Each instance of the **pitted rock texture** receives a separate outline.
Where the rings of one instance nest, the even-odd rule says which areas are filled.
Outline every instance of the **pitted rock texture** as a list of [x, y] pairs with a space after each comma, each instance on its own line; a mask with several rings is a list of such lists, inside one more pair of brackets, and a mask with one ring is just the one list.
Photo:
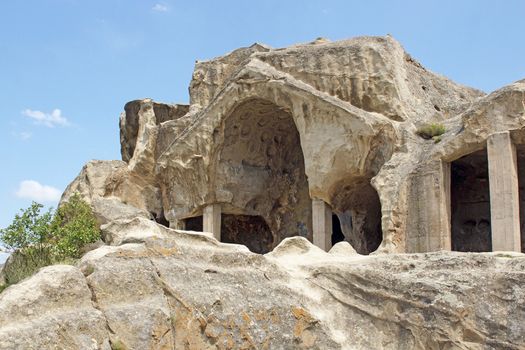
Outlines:
[[219, 202], [228, 203], [221, 208], [226, 214], [259, 215], [265, 219], [273, 234], [272, 242], [279, 242], [286, 237], [299, 235], [306, 236], [311, 229], [311, 202], [308, 191], [308, 185], [304, 169], [304, 162], [298, 133], [291, 115], [287, 112], [263, 101], [251, 100], [238, 106], [220, 130], [224, 130], [223, 143], [219, 148], [217, 159], [217, 170], [215, 186]]
[[355, 254], [347, 242], [338, 243], [329, 254], [300, 237], [286, 239], [268, 255], [257, 255], [240, 245], [224, 244], [203, 235], [171, 230], [150, 221], [150, 227], [143, 225], [140, 236], [133, 225], [122, 223], [119, 232], [124, 237], [134, 237], [134, 243], [101, 247], [86, 254], [77, 266], [49, 266], [28, 280], [10, 287], [0, 294], [0, 343], [2, 349], [108, 349], [117, 345], [130, 349], [471, 349], [522, 349], [525, 345], [525, 329], [522, 321], [525, 316], [525, 254], [470, 253], [440, 253], [362, 256]]
[[[128, 211], [126, 206], [132, 206], [170, 227], [182, 229], [189, 220], [202, 215], [204, 206], [220, 204], [223, 214], [261, 216], [272, 232], [272, 249], [285, 237], [302, 236], [312, 240], [311, 198], [324, 200], [339, 218], [345, 239], [360, 253], [429, 251], [439, 249], [426, 243], [431, 235], [443, 231], [445, 213], [432, 206], [439, 194], [430, 188], [437, 180], [439, 162], [449, 162], [481, 148], [490, 133], [506, 130], [513, 131], [517, 140], [525, 141], [521, 131], [525, 113], [523, 80], [488, 95], [477, 90], [457, 84], [426, 69], [408, 54], [394, 38], [387, 37], [362, 37], [335, 42], [322, 39], [281, 49], [256, 44], [208, 61], [197, 62], [190, 86], [190, 105], [167, 105], [147, 99], [129, 102], [120, 118], [122, 165], [111, 171], [105, 170], [109, 165], [96, 164], [100, 179], [91, 184], [84, 170], [66, 192], [64, 199], [77, 189], [89, 197], [95, 187], [97, 200], [113, 199], [104, 205], [115, 213]], [[417, 136], [417, 129], [430, 123], [443, 123], [446, 131], [438, 143]], [[113, 216], [100, 219], [104, 224], [112, 220]]]

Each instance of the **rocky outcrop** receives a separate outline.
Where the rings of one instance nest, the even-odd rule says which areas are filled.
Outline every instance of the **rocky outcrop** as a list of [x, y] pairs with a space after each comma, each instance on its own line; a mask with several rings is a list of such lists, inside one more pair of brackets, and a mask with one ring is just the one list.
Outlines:
[[[415, 237], [426, 226], [441, 230], [436, 217], [428, 218], [413, 198], [415, 194], [426, 190], [431, 179], [422, 176], [440, 161], [479, 147], [489, 133], [518, 126], [524, 110], [519, 82], [489, 96], [480, 91], [457, 84], [426, 69], [409, 55], [395, 39], [387, 37], [362, 37], [335, 42], [323, 39], [282, 49], [256, 44], [208, 61], [197, 62], [190, 86], [190, 105], [167, 105], [147, 99], [128, 102], [120, 118], [122, 162], [90, 163], [66, 191], [65, 199], [75, 190], [93, 195], [116, 213], [130, 211], [122, 205], [130, 205], [172, 228], [183, 228], [187, 219], [200, 216], [207, 205], [219, 204], [224, 214], [263, 220], [271, 232], [263, 244], [265, 251], [274, 247], [285, 237], [302, 236], [312, 240], [311, 198], [325, 201], [338, 216], [346, 240], [362, 253], [369, 253], [379, 248], [383, 253], [413, 251]], [[427, 123], [443, 123], [447, 130], [438, 143], [422, 139], [415, 132]], [[95, 208], [104, 223], [112, 221]], [[239, 236], [234, 232], [226, 232], [226, 236]], [[90, 166], [97, 171], [88, 175]]]
[[329, 254], [300, 237], [286, 239], [268, 255], [257, 255], [240, 245], [224, 244], [200, 234], [171, 230], [153, 223], [140, 226], [130, 221], [113, 228], [127, 243], [117, 246], [104, 246], [86, 254], [78, 266], [54, 266], [43, 269], [35, 276], [0, 293], [0, 349], [50, 349], [58, 347], [65, 349], [109, 349], [110, 345], [131, 349], [291, 349], [519, 349], [525, 346], [523, 319], [525, 315], [525, 254], [474, 254], [442, 252], [425, 254], [364, 256], [353, 253], [347, 242], [337, 244]]
[[92, 299], [92, 295], [85, 278], [77, 267], [58, 265], [44, 268], [35, 276], [5, 290], [0, 296], [0, 349], [7, 349], [100, 349], [109, 350], [110, 346], [105, 317], [102, 312], [96, 309]]
[[[257, 44], [196, 65], [190, 86], [190, 105], [167, 105], [147, 99], [129, 102], [120, 118], [122, 161], [89, 161], [65, 192], [63, 202], [76, 192], [91, 204], [101, 225], [105, 245], [87, 253], [77, 265], [43, 268], [37, 275], [0, 293], [0, 347], [11, 348], [118, 349], [525, 349], [524, 254], [503, 252], [491, 253], [424, 252], [451, 248], [451, 175], [454, 167], [474, 167], [478, 158], [458, 164], [460, 157], [486, 149], [489, 134], [507, 132], [516, 148], [525, 146], [525, 80], [519, 81], [487, 95], [430, 72], [410, 56], [395, 39], [389, 36], [330, 42], [324, 39], [279, 50]], [[345, 241], [335, 244], [328, 253], [312, 245], [312, 202], [331, 209]], [[221, 243], [205, 234], [180, 229], [202, 230], [205, 207], [222, 209]], [[433, 139], [419, 137], [419, 128], [433, 123], [443, 127], [442, 134]], [[469, 230], [452, 229], [464, 235], [488, 230], [486, 221], [467, 221]], [[487, 171], [481, 169], [462, 178], [465, 183], [480, 182], [487, 188]], [[525, 155], [517, 160], [525, 169]], [[461, 200], [478, 203], [466, 195]]]

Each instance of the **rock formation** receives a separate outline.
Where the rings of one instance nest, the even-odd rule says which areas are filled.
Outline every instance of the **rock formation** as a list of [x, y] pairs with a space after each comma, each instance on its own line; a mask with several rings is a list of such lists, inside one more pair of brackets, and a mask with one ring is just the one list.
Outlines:
[[[102, 224], [119, 217], [150, 217], [172, 228], [216, 231], [215, 237], [225, 242], [245, 243], [258, 253], [267, 253], [289, 236], [303, 236], [317, 244], [313, 224], [312, 200], [322, 200], [333, 214], [334, 225], [318, 235], [330, 236], [335, 229], [341, 231], [340, 239], [326, 238], [328, 246], [342, 239], [349, 242], [359, 253], [384, 252], [425, 252], [445, 249], [491, 251], [493, 247], [468, 236], [491, 224], [490, 211], [459, 203], [456, 199], [475, 201], [461, 185], [464, 157], [479, 151], [483, 153], [478, 171], [487, 176], [473, 189], [488, 192], [487, 140], [497, 133], [508, 133], [518, 151], [518, 161], [525, 169], [525, 158], [521, 156], [525, 82], [520, 81], [488, 95], [454, 83], [429, 71], [408, 55], [397, 41], [388, 37], [364, 37], [334, 43], [323, 40], [278, 50], [257, 44], [209, 61], [197, 63], [190, 86], [190, 105], [165, 105], [147, 99], [128, 103], [120, 119], [122, 161], [90, 162], [63, 195], [65, 201], [74, 191], [80, 191], [93, 206]], [[431, 124], [443, 125], [445, 133], [431, 140], [418, 136], [418, 129]], [[206, 207], [218, 208], [215, 219], [205, 220], [217, 229], [202, 227]], [[511, 218], [517, 225], [525, 226], [525, 214], [520, 218]], [[238, 233], [243, 226], [252, 228], [257, 234]], [[525, 181], [525, 171], [515, 173], [521, 182]], [[460, 214], [465, 211], [478, 213], [471, 217]], [[522, 247], [514, 246], [502, 249], [520, 251]], [[476, 178], [472, 168], [467, 175]], [[484, 208], [491, 206], [486, 197]]]
[[7, 349], [113, 349], [117, 348], [132, 349], [306, 349], [520, 349], [525, 347], [524, 319], [525, 315], [525, 257], [521, 254], [496, 253], [470, 254], [449, 252], [403, 255], [357, 255], [347, 242], [339, 242], [328, 254], [301, 237], [287, 238], [269, 254], [259, 256], [240, 245], [220, 243], [206, 235], [173, 230], [141, 218], [113, 223], [111, 238], [119, 246], [104, 246], [86, 254], [77, 266], [55, 266], [44, 268], [35, 276], [5, 290], [0, 296], [0, 349]]
[[[55, 266], [42, 269], [37, 275], [0, 293], [0, 348], [77, 349], [291, 349], [519, 349], [525, 347], [524, 236], [520, 232], [525, 223], [525, 184], [525, 79], [488, 94], [462, 86], [429, 71], [407, 54], [398, 42], [389, 36], [357, 38], [338, 42], [321, 40], [277, 50], [258, 43], [206, 62], [197, 62], [190, 86], [190, 105], [167, 105], [147, 99], [128, 102], [120, 118], [121, 161], [90, 161], [64, 192], [63, 202], [76, 192], [91, 204], [101, 226], [105, 245], [86, 254], [76, 267]], [[424, 128], [442, 130], [435, 135], [423, 135]]]

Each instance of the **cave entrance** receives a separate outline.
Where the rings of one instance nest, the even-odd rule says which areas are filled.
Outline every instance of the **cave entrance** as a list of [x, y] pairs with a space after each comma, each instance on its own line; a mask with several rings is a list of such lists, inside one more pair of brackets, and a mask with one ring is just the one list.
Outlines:
[[169, 228], [170, 227], [170, 223], [169, 222], [166, 218], [162, 209], [158, 214], [155, 212], [150, 212], [150, 213], [154, 220], [156, 222], [159, 224]]
[[215, 191], [228, 200], [221, 201], [226, 227], [221, 225], [221, 240], [244, 244], [254, 251], [269, 251], [286, 237], [300, 235], [311, 239], [311, 202], [299, 134], [292, 116], [289, 111], [265, 100], [251, 99], [241, 103], [225, 118], [222, 130], [218, 129], [216, 134], [223, 142], [217, 155], [217, 173], [215, 181]]
[[487, 150], [483, 149], [458, 159], [451, 163], [451, 226], [452, 250], [466, 252], [492, 252], [490, 197]]
[[184, 226], [184, 230], [189, 231], [203, 232], [203, 217], [202, 215], [200, 216], [192, 217], [184, 219], [183, 218]]
[[245, 215], [223, 214], [221, 218], [221, 241], [227, 243], [244, 244], [250, 251], [261, 254], [268, 253], [273, 247], [274, 238], [270, 229], [263, 217], [259, 216]]
[[343, 238], [350, 243], [359, 254], [369, 254], [377, 249], [382, 241], [381, 212], [381, 205], [379, 197], [375, 189], [371, 186], [369, 178], [361, 178], [350, 182], [338, 187], [336, 194], [332, 202], [334, 212], [338, 213], [337, 220], [332, 220], [335, 231], [337, 225], [342, 232]]
[[331, 240], [332, 246], [340, 242], [345, 240], [345, 236], [344, 236], [340, 221], [338, 217], [338, 215], [334, 214], [332, 216], [332, 231]]

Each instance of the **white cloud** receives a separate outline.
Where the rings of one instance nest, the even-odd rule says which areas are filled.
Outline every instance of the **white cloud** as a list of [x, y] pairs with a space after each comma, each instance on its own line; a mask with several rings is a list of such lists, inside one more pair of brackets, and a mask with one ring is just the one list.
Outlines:
[[69, 126], [70, 124], [66, 118], [62, 116], [62, 113], [60, 109], [54, 109], [51, 113], [47, 113], [37, 110], [25, 109], [22, 113], [23, 115], [28, 117], [32, 119], [36, 124], [40, 124], [52, 128], [56, 126]]
[[23, 131], [21, 132], [12, 132], [12, 136], [19, 139], [23, 141], [25, 141], [31, 138], [32, 137], [32, 133], [30, 132]]
[[16, 197], [30, 199], [39, 202], [55, 202], [59, 200], [61, 196], [61, 191], [58, 189], [51, 186], [43, 185], [36, 181], [32, 180], [23, 180], [20, 184], [16, 193]]
[[21, 132], [18, 134], [19, 136], [22, 140], [26, 140], [32, 137], [32, 133], [28, 132]]
[[153, 11], [160, 12], [167, 12], [169, 9], [167, 5], [160, 3], [156, 3], [152, 8]]

